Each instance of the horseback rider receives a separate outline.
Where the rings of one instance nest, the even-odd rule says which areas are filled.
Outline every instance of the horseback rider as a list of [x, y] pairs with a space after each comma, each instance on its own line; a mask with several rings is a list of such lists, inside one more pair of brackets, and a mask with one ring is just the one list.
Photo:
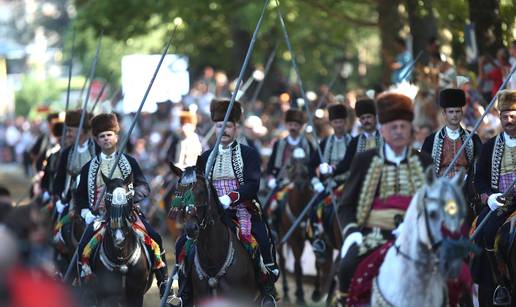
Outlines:
[[[346, 107], [341, 104], [334, 104], [327, 107], [330, 124], [333, 129], [334, 134], [327, 137], [321, 141], [320, 146], [323, 157], [323, 161], [320, 161], [319, 155], [315, 155], [315, 161], [318, 166], [317, 170], [322, 178], [326, 177], [331, 174], [332, 170], [336, 168], [336, 165], [340, 163], [345, 156], [352, 138], [350, 134], [346, 131], [348, 112]], [[314, 239], [312, 245], [315, 253], [323, 253], [326, 248], [322, 235], [324, 230], [322, 220], [316, 218], [317, 207], [313, 206], [311, 218]]]
[[268, 176], [267, 182], [267, 186], [272, 190], [276, 189], [278, 185], [278, 181], [282, 181], [285, 177], [285, 166], [289, 164], [290, 161], [295, 149], [299, 148], [303, 150], [307, 160], [309, 161], [309, 174], [313, 188], [318, 192], [322, 192], [325, 188], [315, 174], [315, 167], [316, 169], [315, 158], [316, 154], [312, 143], [307, 139], [302, 131], [306, 121], [306, 115], [302, 110], [296, 109], [288, 109], [285, 114], [285, 123], [289, 134], [285, 137], [279, 140], [274, 143], [272, 153], [269, 159], [266, 172]]
[[[237, 123], [241, 120], [242, 110], [239, 102], [235, 101], [229, 117], [225, 130], [221, 132], [225, 115], [230, 103], [228, 99], [212, 100], [210, 108], [212, 121], [216, 124], [216, 134], [223, 133], [213, 167], [206, 176], [215, 188], [219, 201], [228, 217], [232, 220], [238, 220], [241, 236], [254, 236], [259, 246], [260, 253], [264, 264], [268, 272], [266, 281], [262, 286], [262, 292], [265, 301], [274, 301], [275, 291], [274, 284], [280, 275], [277, 266], [275, 256], [275, 248], [271, 238], [268, 226], [265, 222], [257, 196], [261, 175], [260, 164], [260, 157], [257, 151], [250, 147], [237, 142]], [[197, 164], [201, 167], [201, 172], [205, 171], [207, 160], [214, 149], [210, 149], [201, 155]], [[186, 235], [182, 235], [176, 243], [176, 259], [179, 259], [179, 255], [186, 241]], [[183, 293], [192, 292], [185, 288]]]
[[[55, 177], [58, 169], [59, 161], [60, 156], [63, 149], [61, 147], [61, 140], [63, 136], [64, 121], [58, 118], [52, 122], [51, 129], [51, 133], [56, 139], [56, 144], [50, 149], [50, 154], [46, 160], [43, 170], [44, 174], [41, 180], [41, 186], [43, 191], [43, 200], [44, 202], [52, 196], [55, 195]], [[70, 144], [65, 141], [65, 148]]]
[[[475, 282], [479, 284], [479, 299], [486, 294], [488, 301], [484, 304], [505, 305], [510, 301], [510, 292], [505, 287], [507, 283], [498, 271], [494, 253], [495, 237], [498, 229], [515, 210], [515, 189], [508, 191], [509, 187], [516, 178], [516, 90], [504, 90], [499, 93], [498, 100], [498, 106], [503, 132], [492, 138], [483, 145], [477, 164], [477, 170], [475, 178], [475, 185], [484, 206], [478, 217], [477, 225], [483, 220], [489, 211], [495, 211], [478, 234], [476, 241], [483, 248], [483, 252], [474, 259], [472, 269]], [[505, 200], [497, 198], [506, 192]], [[495, 290], [493, 285], [497, 285]]]
[[[138, 204], [150, 194], [150, 188], [137, 161], [132, 157], [126, 154], [122, 154], [116, 166], [114, 164], [116, 158], [119, 129], [119, 125], [116, 116], [111, 113], [99, 114], [91, 120], [92, 132], [96, 142], [100, 146], [101, 152], [95, 156], [81, 169], [79, 184], [76, 194], [77, 206], [81, 216], [88, 225], [82, 238], [79, 243], [77, 251], [78, 255], [82, 255], [85, 245], [89, 243], [93, 236], [99, 225], [95, 221], [102, 219], [105, 212], [104, 201], [97, 199], [100, 197], [105, 185], [102, 175], [108, 177], [113, 167], [115, 168], [112, 178], [118, 178], [125, 179], [132, 176], [133, 180], [132, 187], [133, 201], [135, 210], [150, 237], [159, 245], [159, 248], [162, 253], [161, 258], [165, 265], [156, 269], [155, 274], [161, 297], [165, 290], [168, 274], [161, 237], [152, 227], [147, 221], [138, 207]], [[83, 274], [89, 274], [83, 270]]]
[[348, 289], [357, 266], [363, 259], [389, 240], [393, 239], [392, 232], [402, 220], [404, 214], [416, 190], [424, 184], [424, 169], [432, 163], [431, 158], [424, 153], [420, 153], [410, 147], [412, 137], [412, 121], [414, 117], [412, 102], [410, 98], [401, 94], [393, 93], [384, 93], [377, 98], [378, 119], [380, 124], [380, 132], [385, 142], [381, 147], [365, 151], [356, 155], [351, 166], [350, 173], [338, 209], [338, 213], [343, 224], [343, 246], [341, 250], [340, 284], [342, 298], [348, 297]]
[[75, 207], [74, 192], [77, 187], [77, 177], [80, 173], [83, 166], [95, 156], [99, 152], [99, 148], [91, 138], [90, 133], [91, 125], [90, 127], [91, 114], [86, 112], [83, 125], [79, 131], [79, 128], [82, 109], [72, 110], [67, 112], [65, 117], [66, 133], [65, 138], [75, 141], [77, 133], [79, 133], [79, 142], [77, 148], [74, 148], [74, 143], [62, 151], [57, 172], [55, 176], [55, 182], [54, 193], [59, 198], [55, 205], [59, 214], [65, 214], [68, 209], [68, 206], [71, 202]]
[[375, 148], [379, 148], [383, 142], [381, 135], [377, 128], [376, 108], [374, 100], [366, 98], [367, 99], [359, 99], [355, 105], [355, 113], [361, 125], [362, 132], [351, 140], [350, 142], [344, 158], [339, 162], [334, 170], [333, 174], [336, 180], [340, 182], [345, 178], [351, 166], [351, 163], [355, 155], [364, 151]]
[[[461, 127], [461, 123], [464, 114], [462, 109], [466, 103], [466, 97], [464, 91], [460, 89], [449, 88], [441, 91], [439, 95], [439, 104], [442, 109], [442, 113], [445, 123], [444, 127], [428, 136], [423, 143], [421, 151], [425, 152], [431, 156], [434, 162], [434, 169], [437, 176], [442, 176], [456, 155], [457, 152], [471, 132]], [[474, 173], [474, 164], [479, 155], [482, 144], [478, 135], [475, 133], [463, 151], [452, 169], [448, 174], [448, 178], [452, 178], [456, 173], [461, 172], [467, 176], [464, 188], [466, 199], [470, 204], [474, 199], [475, 190], [473, 185]]]

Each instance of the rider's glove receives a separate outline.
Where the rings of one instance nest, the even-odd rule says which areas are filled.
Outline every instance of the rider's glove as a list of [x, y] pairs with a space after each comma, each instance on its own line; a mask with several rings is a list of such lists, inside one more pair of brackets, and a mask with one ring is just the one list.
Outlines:
[[323, 184], [321, 183], [319, 179], [315, 177], [316, 178], [313, 178], [311, 182], [312, 184], [312, 186], [315, 192], [319, 193], [323, 192], [325, 188]]
[[267, 185], [269, 188], [270, 189], [275, 189], [277, 185], [277, 182], [275, 178], [270, 178], [267, 183]]
[[224, 195], [224, 196], [219, 197], [219, 201], [224, 209], [228, 209], [232, 202], [230, 197], [228, 195]]
[[88, 225], [92, 223], [96, 218], [96, 216], [88, 209], [82, 209], [81, 212], [81, 217], [83, 217], [83, 218]]
[[62, 201], [61, 200], [57, 200], [56, 205], [56, 209], [59, 214], [63, 213], [64, 209], [69, 205], [66, 203], [62, 203]]
[[332, 173], [333, 171], [333, 170], [332, 166], [327, 163], [323, 163], [319, 165], [319, 171], [321, 175], [327, 175]]
[[504, 204], [498, 201], [497, 198], [503, 194], [501, 193], [493, 193], [495, 194], [491, 194], [488, 198], [487, 203], [490, 209], [493, 211], [497, 210], [499, 208], [504, 206]]

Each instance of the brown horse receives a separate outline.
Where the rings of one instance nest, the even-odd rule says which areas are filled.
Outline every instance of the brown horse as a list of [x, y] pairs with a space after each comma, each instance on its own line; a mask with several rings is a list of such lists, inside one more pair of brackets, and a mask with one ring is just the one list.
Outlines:
[[[81, 217], [77, 214], [75, 210], [70, 209], [68, 213], [69, 222], [65, 223], [60, 230], [60, 234], [64, 243], [61, 248], [56, 248], [55, 258], [59, 271], [64, 275], [70, 262], [77, 248], [81, 236], [85, 229], [85, 224]], [[62, 217], [59, 215], [56, 221], [57, 224]]]
[[[300, 159], [292, 158], [287, 168], [287, 178], [292, 183], [292, 187], [289, 191], [287, 201], [284, 207], [278, 208], [280, 217], [277, 226], [279, 238], [283, 237], [290, 228], [293, 222], [307, 204], [308, 200], [312, 197], [312, 191], [310, 185], [310, 179], [307, 165], [307, 161], [303, 158]], [[292, 234], [287, 241], [288, 246], [292, 249], [293, 255], [295, 260], [294, 269], [296, 285], [296, 302], [299, 304], [305, 304], [302, 280], [303, 276], [303, 272], [301, 264], [301, 259], [305, 244], [305, 231], [304, 223], [301, 223], [299, 227]], [[289, 301], [288, 290], [289, 292], [285, 266], [285, 256], [280, 249], [279, 253], [279, 263], [282, 274], [282, 282], [285, 301]]]
[[[342, 238], [336, 215], [332, 206], [332, 210], [323, 210], [323, 221], [331, 220], [330, 225], [324, 225], [324, 232], [321, 239], [324, 241], [326, 248], [322, 254], [316, 253], [315, 265], [316, 271], [316, 278], [314, 284], [314, 291], [312, 295], [312, 301], [319, 301], [323, 294], [327, 294], [326, 304], [330, 304], [333, 298], [334, 291], [336, 286], [336, 274], [339, 263], [339, 256], [334, 261], [334, 251], [338, 251], [342, 245]], [[337, 201], [337, 197], [335, 197], [335, 201]], [[331, 217], [326, 215], [331, 214]]]
[[259, 295], [259, 290], [254, 263], [232, 229], [220, 204], [214, 189], [200, 172], [196, 172], [196, 167], [189, 167], [182, 171], [175, 166], [171, 166], [175, 174], [181, 177], [177, 195], [182, 198], [182, 206], [179, 213], [184, 219], [184, 227], [187, 237], [194, 245], [194, 251], [191, 261], [186, 260], [186, 282], [191, 282], [191, 301], [185, 304], [198, 304], [204, 299], [214, 296], [221, 296], [246, 302], [252, 301]]

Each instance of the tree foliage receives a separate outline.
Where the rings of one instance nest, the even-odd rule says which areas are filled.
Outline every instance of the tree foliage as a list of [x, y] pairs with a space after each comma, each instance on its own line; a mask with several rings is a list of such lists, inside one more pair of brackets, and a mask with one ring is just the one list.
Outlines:
[[[112, 71], [118, 79], [120, 72], [120, 59], [126, 53], [160, 53], [173, 27], [173, 21], [179, 17], [183, 22], [174, 38], [171, 52], [183, 54], [190, 58], [191, 71], [195, 74], [205, 65], [211, 65], [218, 69], [226, 70], [230, 76], [237, 76], [264, 1], [232, 0], [211, 0], [203, 1], [181, 0], [152, 0], [97, 1], [75, 0], [78, 16], [73, 23], [79, 34], [78, 44], [84, 73], [93, 57], [97, 36], [102, 32], [104, 36], [98, 75], [105, 77]], [[409, 20], [409, 8], [414, 16], [421, 19], [420, 26], [427, 20], [435, 21], [437, 36], [456, 58], [464, 56], [464, 24], [469, 21], [469, 0], [399, 0], [393, 1], [371, 0], [356, 1], [346, 0], [282, 0], [281, 6], [304, 81], [310, 86], [329, 81], [343, 59], [350, 61], [357, 67], [359, 60], [367, 64], [367, 76], [359, 76], [356, 68], [350, 79], [352, 85], [368, 86], [380, 79], [380, 69], [386, 60], [385, 54], [392, 53], [392, 38], [409, 32], [430, 34], [429, 31], [411, 31], [409, 27], [415, 27]], [[274, 71], [280, 71], [286, 76], [291, 72], [288, 54], [279, 25], [273, 0], [268, 7], [266, 18], [255, 47], [251, 64], [264, 63], [275, 44], [280, 42]], [[509, 41], [514, 22], [515, 9], [510, 0], [500, 0], [500, 13], [505, 42]], [[420, 49], [423, 39], [418, 36], [419, 44]]]

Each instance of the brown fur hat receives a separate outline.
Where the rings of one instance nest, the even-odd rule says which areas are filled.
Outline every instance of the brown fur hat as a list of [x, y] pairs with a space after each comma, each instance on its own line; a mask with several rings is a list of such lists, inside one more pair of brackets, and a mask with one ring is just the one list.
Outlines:
[[98, 136], [101, 132], [108, 131], [112, 131], [116, 133], [118, 133], [120, 129], [116, 115], [112, 113], [104, 113], [96, 116], [91, 120], [92, 132], [94, 136]]
[[[82, 110], [83, 109], [78, 109], [74, 110], [71, 110], [67, 112], [66, 111], [65, 119], [65, 123], [67, 127], [72, 127], [77, 128], [79, 127]], [[84, 130], [89, 130], [91, 127], [91, 116], [92, 115], [87, 112], [86, 112], [83, 125]]]
[[301, 110], [297, 109], [290, 109], [286, 111], [285, 116], [285, 122], [296, 122], [301, 124], [305, 124], [306, 122], [306, 117], [305, 113]]
[[62, 122], [56, 122], [52, 124], [51, 128], [51, 132], [54, 137], [61, 137], [63, 133], [64, 123]]
[[460, 89], [452, 88], [442, 90], [439, 94], [439, 105], [443, 108], [461, 107], [465, 106], [466, 102], [466, 97], [464, 91]]
[[376, 115], [376, 108], [374, 100], [367, 98], [365, 99], [359, 99], [355, 104], [355, 112], [357, 117], [359, 117], [365, 114], [369, 114]]
[[[213, 99], [210, 105], [211, 118], [213, 122], [218, 122], [224, 120], [225, 115], [230, 103], [229, 99], [223, 98], [225, 99]], [[238, 101], [234, 101], [233, 107], [230, 113], [229, 117], [229, 121], [235, 122], [239, 122], [241, 118], [242, 114], [242, 110], [241, 105]]]
[[327, 107], [329, 115], [329, 120], [331, 121], [335, 119], [347, 119], [348, 113], [347, 109], [344, 105], [340, 104], [334, 104]]
[[378, 120], [380, 124], [382, 124], [397, 120], [406, 120], [410, 122], [414, 119], [414, 115], [413, 106], [412, 100], [408, 97], [402, 94], [387, 92], [379, 96], [377, 100], [377, 104]]
[[500, 112], [512, 110], [516, 110], [516, 90], [502, 90], [498, 95], [498, 109]]

